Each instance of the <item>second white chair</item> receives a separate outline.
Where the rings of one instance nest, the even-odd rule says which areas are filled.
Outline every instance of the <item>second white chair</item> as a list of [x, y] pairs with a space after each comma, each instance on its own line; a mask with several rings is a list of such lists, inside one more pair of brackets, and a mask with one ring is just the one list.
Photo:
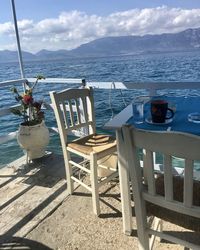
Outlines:
[[[176, 232], [174, 235], [161, 232], [160, 224], [160, 220], [156, 219], [153, 228], [150, 228], [146, 218], [148, 214], [186, 228], [195, 231], [200, 232], [200, 182], [193, 179], [194, 162], [200, 160], [200, 137], [198, 136], [177, 132], [156, 132], [140, 130], [128, 125], [122, 127], [121, 134], [119, 137], [119, 162], [125, 164], [130, 173], [134, 201], [139, 245], [139, 249], [146, 250], [152, 249], [154, 238], [153, 236], [157, 236], [163, 239], [180, 244], [192, 249], [200, 249], [200, 246], [189, 242], [185, 239], [178, 238]], [[172, 156], [179, 157], [185, 160], [184, 177], [173, 175]], [[164, 173], [158, 175], [154, 170], [153, 152], [159, 152], [163, 154], [164, 158]], [[138, 155], [138, 148], [143, 149], [143, 160], [145, 157], [146, 165], [145, 165], [147, 177], [143, 175]], [[131, 204], [126, 204], [128, 210]], [[129, 182], [128, 179], [123, 181]], [[144, 183], [144, 177], [146, 181]]]
[[[100, 215], [99, 191], [99, 187], [117, 176], [118, 174], [116, 170], [117, 161], [116, 148], [116, 140], [111, 136], [103, 134], [96, 134], [94, 107], [93, 92], [92, 88], [85, 88], [83, 89], [69, 89], [59, 92], [50, 92], [50, 94], [57, 123], [64, 157], [66, 171], [67, 185], [69, 193], [72, 194], [74, 190], [74, 182], [78, 183], [84, 187], [92, 193], [93, 206], [93, 210], [96, 215]], [[98, 178], [98, 167], [100, 167], [102, 162], [109, 162], [107, 163], [113, 162], [113, 168], [108, 171], [109, 175], [102, 179]], [[77, 168], [90, 175], [90, 185], [88, 185], [76, 176], [74, 175], [72, 169]], [[70, 132], [78, 131], [86, 133], [89, 135], [69, 142], [69, 137]], [[83, 159], [80, 163], [71, 159], [71, 153], [77, 155]]]

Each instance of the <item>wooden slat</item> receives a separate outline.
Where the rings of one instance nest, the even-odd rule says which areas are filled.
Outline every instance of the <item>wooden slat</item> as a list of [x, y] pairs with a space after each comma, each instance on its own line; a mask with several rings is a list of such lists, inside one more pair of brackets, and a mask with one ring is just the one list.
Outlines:
[[70, 125], [71, 127], [75, 126], [74, 115], [73, 113], [72, 102], [71, 100], [68, 100], [69, 110], [70, 119], [71, 123]]
[[89, 121], [88, 120], [88, 115], [87, 108], [86, 97], [83, 97], [82, 99], [81, 97], [83, 109], [83, 114], [85, 122]]
[[90, 174], [92, 172], [90, 170], [85, 167], [84, 167], [81, 165], [71, 160], [69, 160], [69, 162], [71, 165], [76, 167]]
[[173, 181], [172, 177], [173, 179], [172, 170], [172, 157], [169, 155], [164, 155], [164, 181], [165, 195], [165, 199], [169, 201], [172, 201], [173, 199]]
[[118, 177], [119, 173], [118, 175], [118, 172], [114, 171], [116, 172], [114, 172], [110, 175], [106, 177], [102, 180], [100, 181], [98, 185], [100, 186], [98, 187], [100, 187], [106, 183], [112, 180], [117, 177]]
[[[81, 107], [80, 105], [81, 113], [81, 122], [84, 123], [88, 123], [86, 127], [84, 127], [83, 131], [85, 135], [88, 135], [89, 133], [89, 124], [88, 113], [87, 108], [86, 97], [84, 97], [79, 100], [81, 100], [80, 103]], [[92, 126], [92, 123], [91, 124]]]
[[193, 194], [193, 161], [189, 159], [186, 159], [185, 161], [185, 165], [184, 182], [184, 204], [186, 207], [190, 207], [192, 206]]
[[76, 89], [70, 88], [72, 89], [67, 89], [67, 93], [66, 90], [66, 89], [57, 93], [57, 95], [59, 99], [60, 100], [64, 100], [77, 99], [85, 96], [89, 96], [90, 92], [91, 91], [87, 88], [81, 89]]
[[78, 183], [85, 188], [91, 192], [92, 190], [92, 188], [87, 185], [75, 177], [73, 176], [71, 176], [71, 179]]
[[156, 231], [151, 229], [147, 229], [149, 235], [154, 235], [162, 239], [165, 239], [167, 241], [172, 242], [185, 246], [185, 250], [187, 246], [188, 249], [199, 250], [199, 245], [194, 244], [189, 242], [173, 236], [174, 235], [171, 235], [164, 233]]
[[154, 170], [154, 169], [153, 152], [149, 150], [144, 150], [142, 151], [147, 153], [146, 154], [144, 158], [144, 168], [147, 170], [145, 170], [147, 174], [147, 176], [148, 190], [149, 194], [154, 195], [155, 195], [156, 192], [155, 187]]
[[75, 99], [75, 103], [77, 115], [77, 120], [78, 124], [81, 124], [81, 116], [80, 111], [79, 104], [77, 99]]
[[192, 210], [190, 207], [188, 207], [184, 206], [183, 202], [173, 201], [174, 202], [168, 201], [164, 198], [165, 197], [159, 195], [153, 196], [146, 192], [143, 192], [143, 198], [147, 201], [151, 202], [159, 206], [163, 207], [167, 209], [173, 210], [179, 213], [181, 213], [192, 216], [199, 218], [199, 214], [200, 214], [199, 210], [199, 206], [193, 206]]
[[[153, 229], [154, 231], [157, 230], [155, 231], [159, 230], [159, 227], [161, 227], [162, 222], [160, 218], [154, 217], [153, 220]], [[149, 241], [150, 249], [151, 250], [153, 250], [153, 247], [156, 237], [153, 233], [150, 238], [150, 243]]]
[[94, 121], [93, 122], [89, 127], [89, 133], [96, 133], [96, 124], [95, 126], [96, 122], [95, 117], [94, 105], [93, 90], [91, 87], [90, 90], [89, 94], [86, 98], [87, 108], [88, 117], [90, 121]]
[[[175, 156], [181, 158], [186, 158], [191, 159], [200, 160], [200, 155], [199, 151], [200, 145], [200, 137], [195, 135], [183, 133], [181, 132], [175, 132], [171, 131], [169, 132], [147, 131], [139, 130], [139, 129], [135, 131], [134, 140], [134, 141], [139, 148], [145, 148], [155, 152], [158, 152], [169, 155], [173, 152], [175, 152]], [[165, 142], [166, 143], [161, 143], [161, 142]]]
[[74, 127], [70, 127], [69, 126], [68, 131], [71, 131], [82, 128], [83, 126], [92, 125], [92, 122], [87, 122], [89, 123], [83, 123], [72, 126]]
[[67, 115], [66, 106], [64, 102], [62, 102], [62, 108], [63, 116], [66, 128], [67, 126], [68, 128], [68, 124]]
[[146, 184], [148, 184], [147, 179], [147, 173], [148, 167], [148, 163], [146, 155], [146, 150], [144, 149], [142, 149], [143, 153], [143, 158], [144, 159], [140, 160], [140, 165], [143, 169], [143, 172], [144, 184], [148, 185]]

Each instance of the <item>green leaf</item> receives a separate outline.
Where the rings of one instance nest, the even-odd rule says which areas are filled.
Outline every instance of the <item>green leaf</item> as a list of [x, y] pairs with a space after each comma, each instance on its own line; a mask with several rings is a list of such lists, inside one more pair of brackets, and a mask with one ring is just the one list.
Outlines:
[[18, 92], [16, 88], [17, 87], [12, 87], [11, 90], [13, 93], [18, 94]]
[[22, 109], [18, 108], [12, 108], [11, 111], [14, 115], [23, 116], [23, 114]]
[[42, 75], [38, 75], [36, 76], [37, 80], [41, 80], [46, 78]]

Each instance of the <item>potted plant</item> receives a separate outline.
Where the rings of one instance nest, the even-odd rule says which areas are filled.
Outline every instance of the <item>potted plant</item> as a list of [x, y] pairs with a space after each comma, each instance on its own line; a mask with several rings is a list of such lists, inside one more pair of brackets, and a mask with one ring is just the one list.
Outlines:
[[22, 117], [23, 121], [19, 126], [19, 130], [17, 136], [17, 140], [21, 148], [22, 148], [26, 151], [28, 159], [30, 160], [42, 157], [45, 153], [45, 148], [49, 142], [49, 133], [48, 129], [45, 124], [44, 119], [44, 113], [41, 109], [42, 105], [42, 101], [36, 101], [33, 96], [33, 91], [39, 79], [45, 79], [42, 75], [37, 75], [35, 83], [31, 84], [26, 82], [27, 89], [25, 89], [24, 93], [20, 94], [16, 88], [14, 87], [11, 89], [14, 94], [16, 101], [20, 103], [20, 105], [14, 108], [12, 108], [11, 112], [16, 115]]

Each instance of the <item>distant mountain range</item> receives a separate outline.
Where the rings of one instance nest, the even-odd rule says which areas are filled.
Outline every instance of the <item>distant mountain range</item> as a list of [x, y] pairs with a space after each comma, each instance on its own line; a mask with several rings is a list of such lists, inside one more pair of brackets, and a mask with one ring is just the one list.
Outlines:
[[[86, 44], [84, 44], [72, 50], [60, 50], [54, 51], [42, 50], [35, 54], [23, 51], [22, 53], [24, 61], [43, 60], [49, 60], [64, 59], [78, 57], [95, 57], [110, 56], [129, 55], [149, 53], [175, 52], [180, 51], [191, 51], [196, 50], [200, 51], [200, 28], [195, 29], [188, 29], [184, 31], [178, 33], [170, 34], [152, 35], [136, 36], [130, 36], [108, 37], [97, 39]], [[0, 51], [0, 62], [4, 62], [17, 61], [17, 52], [15, 51], [3, 50], [5, 51]]]

